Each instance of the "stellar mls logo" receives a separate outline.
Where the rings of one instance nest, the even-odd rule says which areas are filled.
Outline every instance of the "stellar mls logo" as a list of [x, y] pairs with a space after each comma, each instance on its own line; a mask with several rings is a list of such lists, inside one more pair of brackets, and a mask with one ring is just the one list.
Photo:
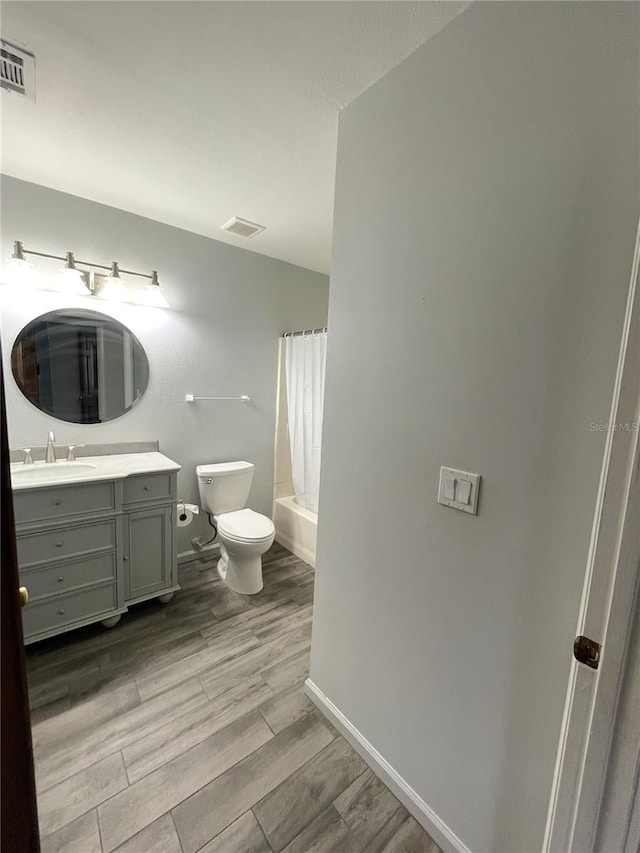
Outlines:
[[597, 432], [610, 432], [614, 431], [629, 432], [637, 432], [640, 428], [640, 423], [636, 422], [617, 422], [613, 423], [605, 422], [598, 423], [592, 421], [589, 425], [590, 431]]

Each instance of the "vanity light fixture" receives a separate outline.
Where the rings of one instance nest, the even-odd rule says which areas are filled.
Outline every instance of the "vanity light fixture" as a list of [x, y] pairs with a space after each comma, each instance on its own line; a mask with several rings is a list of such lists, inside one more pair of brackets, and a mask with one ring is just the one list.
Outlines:
[[[59, 285], [55, 288], [66, 293], [81, 294], [117, 301], [128, 302], [155, 307], [169, 307], [159, 284], [157, 271], [153, 271], [149, 274], [126, 270], [120, 270], [118, 262], [114, 261], [109, 265], [100, 264], [86, 261], [76, 260], [73, 253], [68, 251], [62, 256], [25, 249], [21, 241], [14, 241], [12, 257], [8, 261], [9, 272], [5, 283], [25, 286], [33, 284], [29, 277], [32, 267], [24, 256], [31, 255], [64, 262]], [[131, 286], [122, 280], [121, 273], [127, 276], [134, 276], [148, 280], [141, 286]], [[87, 269], [78, 269], [78, 265]]]

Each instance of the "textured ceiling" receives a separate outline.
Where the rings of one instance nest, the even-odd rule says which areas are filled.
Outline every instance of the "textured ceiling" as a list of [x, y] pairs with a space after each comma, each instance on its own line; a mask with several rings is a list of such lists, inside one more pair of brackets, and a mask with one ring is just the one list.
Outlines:
[[[37, 55], [37, 103], [2, 91], [2, 171], [10, 175], [84, 197], [316, 270], [329, 271], [338, 111], [439, 30], [469, 4], [449, 2], [141, 2], [2, 2], [1, 35], [27, 47]], [[268, 229], [249, 241], [219, 230], [234, 214], [264, 224]]]

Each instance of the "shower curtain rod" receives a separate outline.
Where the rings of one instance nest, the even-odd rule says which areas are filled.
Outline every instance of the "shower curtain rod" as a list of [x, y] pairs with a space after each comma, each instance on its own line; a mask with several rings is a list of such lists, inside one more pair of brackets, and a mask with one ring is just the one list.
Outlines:
[[323, 332], [327, 332], [327, 327], [319, 327], [321, 328], [308, 329], [291, 332], [283, 333], [282, 337], [284, 338], [288, 337], [299, 336], [303, 335]]

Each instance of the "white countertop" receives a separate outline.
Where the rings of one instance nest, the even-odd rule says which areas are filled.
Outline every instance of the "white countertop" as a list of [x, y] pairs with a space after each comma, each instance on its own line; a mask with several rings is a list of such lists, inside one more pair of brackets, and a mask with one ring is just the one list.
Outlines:
[[107, 480], [117, 480], [136, 475], [158, 472], [175, 472], [180, 470], [181, 466], [161, 453], [157, 452], [145, 452], [113, 455], [82, 457], [73, 462], [59, 460], [55, 463], [36, 462], [31, 465], [11, 463], [12, 489], [16, 491], [53, 486]]

